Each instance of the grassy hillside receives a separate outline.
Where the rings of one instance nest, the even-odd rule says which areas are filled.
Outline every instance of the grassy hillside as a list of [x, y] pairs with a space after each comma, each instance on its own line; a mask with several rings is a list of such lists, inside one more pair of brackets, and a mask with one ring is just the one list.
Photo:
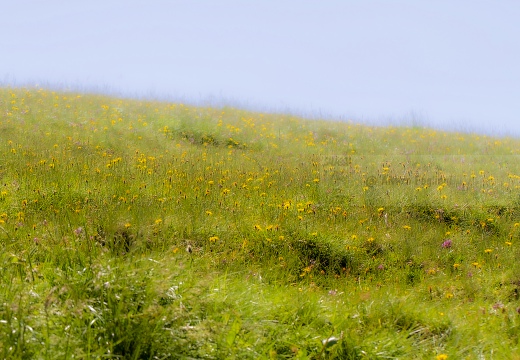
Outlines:
[[195, 108], [179, 104], [125, 100], [91, 95], [19, 89], [0, 89], [0, 358], [90, 359], [101, 358], [150, 359], [238, 358], [353, 359], [431, 359], [520, 358], [520, 211], [520, 141], [415, 128], [377, 127], [322, 121], [311, 121], [280, 114], [261, 114], [232, 109]]

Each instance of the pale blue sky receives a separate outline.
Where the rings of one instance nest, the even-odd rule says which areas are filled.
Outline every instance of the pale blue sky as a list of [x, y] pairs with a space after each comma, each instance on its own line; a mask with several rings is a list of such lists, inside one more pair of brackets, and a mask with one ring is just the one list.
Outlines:
[[0, 82], [9, 85], [23, 84], [77, 88], [83, 91], [109, 91], [120, 95], [152, 97], [202, 103], [226, 104], [267, 111], [290, 111], [309, 116], [323, 116], [375, 123], [421, 122], [436, 127], [520, 135], [520, 3], [516, 0], [487, 1], [479, 0], [403, 0], [307, 1], [301, 0], [245, 1], [228, 0], [220, 1], [129, 1], [17, 0], [2, 5], [0, 48]]

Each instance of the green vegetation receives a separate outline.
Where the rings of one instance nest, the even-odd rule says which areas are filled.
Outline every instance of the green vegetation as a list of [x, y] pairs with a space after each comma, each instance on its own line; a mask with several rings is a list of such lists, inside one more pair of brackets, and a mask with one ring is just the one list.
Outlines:
[[260, 114], [231, 109], [198, 108], [177, 104], [126, 100], [90, 95], [19, 89], [0, 89], [0, 359], [86, 359], [109, 358], [140, 359], [268, 359], [441, 359], [520, 358], [520, 196], [520, 140], [444, 132], [421, 128], [371, 127], [347, 123], [307, 120], [279, 114]]

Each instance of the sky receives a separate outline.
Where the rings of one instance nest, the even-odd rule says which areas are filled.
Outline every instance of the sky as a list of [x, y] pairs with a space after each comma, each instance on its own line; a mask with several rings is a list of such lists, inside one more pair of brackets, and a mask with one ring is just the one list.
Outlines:
[[2, 4], [0, 48], [0, 84], [4, 86], [32, 86], [107, 93], [119, 96], [147, 98], [217, 106], [225, 105], [268, 112], [288, 112], [313, 118], [317, 117], [385, 125], [390, 124], [420, 125], [443, 129], [520, 137], [520, 3], [516, 0], [341, 0], [308, 1], [304, 0], [181, 0], [162, 1], [106, 0], [17, 0]]

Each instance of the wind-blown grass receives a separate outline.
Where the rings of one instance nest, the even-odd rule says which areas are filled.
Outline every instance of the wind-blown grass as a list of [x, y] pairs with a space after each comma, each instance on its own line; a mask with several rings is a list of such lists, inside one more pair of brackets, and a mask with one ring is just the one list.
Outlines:
[[519, 189], [520, 185], [519, 140], [443, 132], [420, 128], [376, 127], [328, 121], [312, 121], [284, 115], [252, 113], [235, 109], [196, 108], [177, 104], [125, 100], [91, 95], [19, 89], [0, 89], [0, 353], [2, 358], [121, 358], [138, 359], [215, 358], [381, 359], [396, 358], [513, 358], [519, 351], [520, 244]]

